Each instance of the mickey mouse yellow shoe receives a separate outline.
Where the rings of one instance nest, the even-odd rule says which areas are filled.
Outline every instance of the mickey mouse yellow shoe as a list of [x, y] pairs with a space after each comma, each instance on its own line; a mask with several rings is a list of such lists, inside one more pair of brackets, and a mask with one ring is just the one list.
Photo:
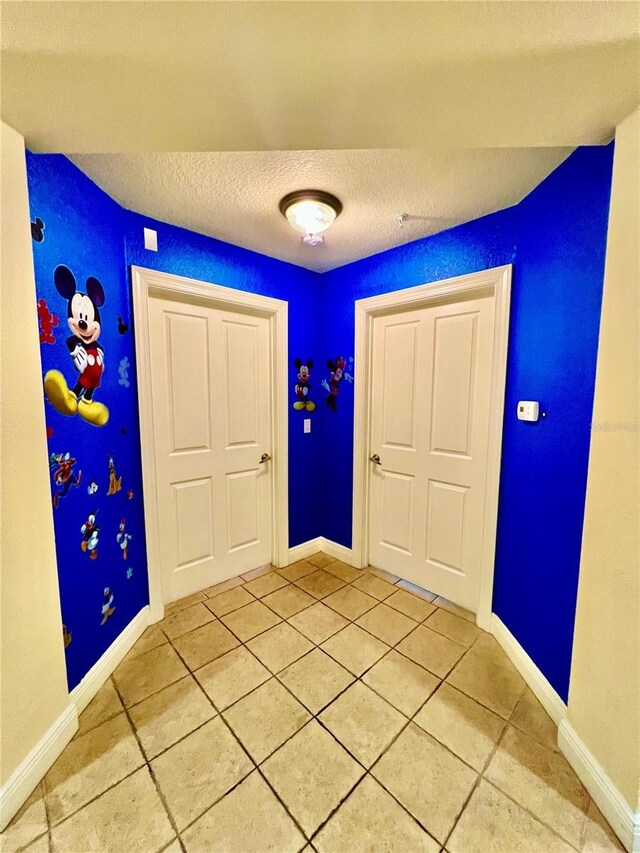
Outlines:
[[296, 410], [303, 410], [305, 407], [305, 403], [299, 400], [295, 402], [294, 401], [293, 408]]
[[305, 405], [306, 410], [310, 412], [314, 411], [316, 407], [316, 404], [312, 401], [307, 401]]
[[78, 412], [83, 419], [96, 426], [103, 426], [109, 421], [109, 409], [103, 404], [96, 401], [87, 401], [82, 397], [78, 402], [77, 406]]
[[72, 416], [78, 412], [78, 401], [76, 395], [68, 388], [66, 380], [60, 371], [56, 370], [49, 370], [46, 374], [44, 380], [44, 388], [46, 397], [54, 408], [63, 415]]

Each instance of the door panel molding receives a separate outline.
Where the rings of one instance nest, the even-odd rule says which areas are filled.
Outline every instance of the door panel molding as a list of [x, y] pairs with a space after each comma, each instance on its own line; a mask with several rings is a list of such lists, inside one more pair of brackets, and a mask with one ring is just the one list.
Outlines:
[[354, 427], [352, 561], [354, 566], [365, 567], [369, 560], [370, 479], [374, 473], [368, 460], [372, 451], [370, 445], [371, 398], [373, 359], [372, 346], [373, 318], [419, 308], [453, 303], [484, 296], [493, 297], [493, 322], [494, 326], [486, 481], [485, 489], [479, 602], [476, 623], [485, 630], [491, 631], [491, 620], [499, 485], [504, 408], [512, 265], [507, 265], [355, 301], [355, 360], [356, 366]]
[[270, 367], [273, 383], [273, 391], [269, 413], [273, 443], [272, 456], [272, 561], [275, 566], [288, 565], [288, 440], [287, 395], [288, 335], [288, 304], [281, 300], [132, 265], [131, 270], [134, 313], [134, 330], [138, 392], [145, 520], [150, 602], [150, 622], [156, 622], [164, 617], [164, 610], [160, 553], [160, 539], [151, 380], [149, 300], [153, 295], [188, 304], [199, 304], [267, 318], [269, 322]]

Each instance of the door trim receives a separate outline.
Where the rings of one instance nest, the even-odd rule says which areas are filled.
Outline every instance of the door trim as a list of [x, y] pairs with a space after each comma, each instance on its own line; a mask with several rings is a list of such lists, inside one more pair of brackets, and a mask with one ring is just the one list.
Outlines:
[[354, 425], [352, 553], [354, 565], [364, 569], [368, 564], [369, 539], [370, 423], [371, 376], [372, 364], [371, 348], [373, 319], [378, 316], [429, 306], [435, 302], [446, 303], [456, 300], [486, 295], [494, 297], [493, 374], [491, 378], [489, 434], [479, 603], [476, 619], [478, 625], [485, 630], [491, 631], [491, 620], [499, 486], [506, 373], [512, 264], [355, 301], [355, 362], [356, 366]]
[[158, 516], [152, 403], [149, 310], [149, 299], [153, 294], [203, 302], [210, 306], [265, 316], [269, 319], [272, 387], [271, 412], [273, 472], [272, 483], [272, 563], [277, 566], [288, 565], [289, 528], [288, 511], [288, 420], [287, 397], [288, 333], [288, 305], [285, 301], [197, 280], [132, 265], [131, 270], [134, 315], [133, 320], [136, 360], [143, 482], [143, 487], [151, 624], [165, 616], [159, 555], [161, 550]]

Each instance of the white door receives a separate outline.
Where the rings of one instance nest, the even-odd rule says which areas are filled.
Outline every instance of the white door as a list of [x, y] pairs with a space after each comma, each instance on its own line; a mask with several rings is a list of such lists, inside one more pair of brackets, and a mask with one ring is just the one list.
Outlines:
[[152, 395], [158, 509], [164, 601], [169, 602], [271, 561], [272, 523], [271, 462], [260, 462], [262, 455], [271, 453], [271, 424], [270, 327], [268, 318], [154, 296], [149, 300]]
[[479, 599], [493, 342], [493, 297], [486, 296], [376, 317], [373, 321], [372, 349], [370, 453], [379, 457], [380, 464], [371, 461], [369, 539], [371, 565], [391, 571], [476, 613]]

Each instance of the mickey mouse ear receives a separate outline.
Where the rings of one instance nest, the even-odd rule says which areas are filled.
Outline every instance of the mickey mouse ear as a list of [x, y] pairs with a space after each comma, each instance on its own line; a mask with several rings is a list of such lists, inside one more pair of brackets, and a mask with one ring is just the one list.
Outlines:
[[73, 296], [76, 291], [76, 281], [74, 276], [70, 269], [64, 265], [58, 265], [54, 272], [54, 280], [55, 286], [59, 294], [64, 298], [68, 300]]
[[86, 281], [87, 294], [96, 307], [101, 307], [105, 301], [105, 296], [103, 288], [98, 279], [94, 277], [89, 277]]

